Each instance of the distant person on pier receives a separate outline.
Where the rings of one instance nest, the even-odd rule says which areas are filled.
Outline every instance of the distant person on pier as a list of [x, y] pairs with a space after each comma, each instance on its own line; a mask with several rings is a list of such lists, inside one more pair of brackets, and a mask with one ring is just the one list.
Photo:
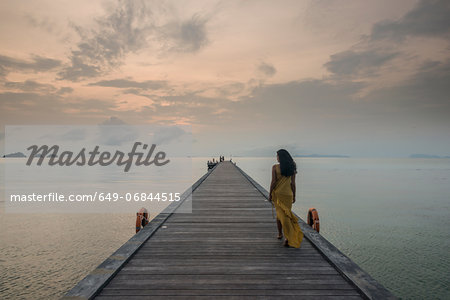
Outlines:
[[297, 171], [296, 164], [287, 150], [283, 149], [277, 150], [277, 160], [279, 163], [272, 166], [272, 179], [270, 187], [269, 200], [272, 202], [276, 209], [278, 235], [278, 239], [282, 238], [284, 233], [285, 241], [283, 246], [299, 248], [303, 239], [303, 234], [298, 223], [298, 218], [291, 212], [292, 205], [296, 200], [295, 196], [296, 192], [295, 177]]

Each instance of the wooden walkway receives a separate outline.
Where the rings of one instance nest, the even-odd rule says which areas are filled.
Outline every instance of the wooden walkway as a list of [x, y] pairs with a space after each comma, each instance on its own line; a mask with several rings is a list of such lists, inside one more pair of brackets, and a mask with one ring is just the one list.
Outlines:
[[[394, 298], [391, 294], [369, 276], [357, 267], [356, 277], [339, 268], [325, 255], [330, 249], [321, 252], [317, 239], [324, 239], [318, 234], [309, 240], [314, 235], [301, 221], [306, 236], [300, 249], [282, 247], [282, 242], [276, 238], [277, 231], [270, 204], [266, 199], [264, 192], [256, 183], [232, 163], [224, 162], [219, 164], [196, 186], [192, 196], [193, 213], [169, 213], [152, 228], [142, 229], [153, 232], [113, 273], [102, 283], [91, 279], [83, 281], [66, 295], [67, 299], [84, 299], [88, 298], [103, 299], [254, 299], [335, 299]], [[108, 269], [104, 264], [99, 266], [97, 275]], [[94, 284], [94, 289], [86, 288], [85, 284]], [[342, 255], [337, 249], [335, 254]]]

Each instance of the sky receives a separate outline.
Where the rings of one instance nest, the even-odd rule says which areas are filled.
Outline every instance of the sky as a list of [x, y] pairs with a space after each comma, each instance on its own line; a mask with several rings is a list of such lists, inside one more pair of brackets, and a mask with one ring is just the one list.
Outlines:
[[10, 125], [91, 125], [109, 123], [137, 125], [150, 124], [173, 125], [191, 125], [193, 137], [193, 155], [221, 155], [273, 156], [278, 148], [285, 148], [293, 154], [331, 154], [358, 157], [405, 157], [415, 153], [450, 156], [450, 1], [438, 1], [357, 1], [349, 0], [287, 1], [210, 1], [99, 1], [5, 0], [0, 3], [0, 145], [4, 145], [4, 127]]

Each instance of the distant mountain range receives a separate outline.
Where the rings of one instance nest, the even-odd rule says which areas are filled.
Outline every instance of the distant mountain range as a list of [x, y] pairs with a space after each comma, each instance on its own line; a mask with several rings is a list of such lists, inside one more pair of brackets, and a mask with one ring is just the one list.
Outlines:
[[412, 154], [408, 157], [411, 158], [450, 158], [450, 156], [442, 156], [426, 154]]
[[[26, 155], [21, 152], [14, 152], [16, 153], [12, 153], [4, 155], [3, 154], [3, 158], [22, 158], [27, 157]], [[48, 154], [47, 158], [53, 157], [57, 157], [57, 155]], [[38, 154], [34, 156], [38, 158], [42, 156], [41, 154]]]
[[320, 158], [348, 158], [351, 156], [341, 155], [329, 155], [311, 154], [306, 155], [296, 154], [298, 155], [294, 155], [294, 157], [300, 157], [311, 158], [315, 157]]

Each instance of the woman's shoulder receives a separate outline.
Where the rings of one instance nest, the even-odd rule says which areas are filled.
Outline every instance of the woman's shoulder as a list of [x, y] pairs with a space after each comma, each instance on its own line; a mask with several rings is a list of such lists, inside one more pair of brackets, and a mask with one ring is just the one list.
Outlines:
[[272, 167], [272, 169], [275, 169], [281, 165], [279, 164], [274, 164]]

